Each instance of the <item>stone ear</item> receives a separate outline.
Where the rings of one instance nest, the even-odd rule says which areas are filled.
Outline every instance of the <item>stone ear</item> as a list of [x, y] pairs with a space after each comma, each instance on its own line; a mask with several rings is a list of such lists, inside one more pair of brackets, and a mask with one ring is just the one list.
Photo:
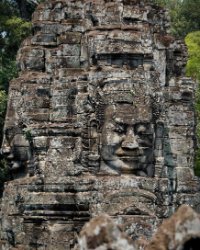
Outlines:
[[100, 140], [99, 135], [99, 122], [96, 120], [91, 120], [89, 124], [89, 150], [91, 153], [92, 154], [99, 154], [99, 144]]
[[100, 161], [100, 154], [99, 150], [100, 144], [99, 125], [99, 122], [95, 119], [89, 121], [88, 132], [89, 148], [89, 152], [87, 162], [89, 168], [93, 173], [97, 173], [99, 171]]

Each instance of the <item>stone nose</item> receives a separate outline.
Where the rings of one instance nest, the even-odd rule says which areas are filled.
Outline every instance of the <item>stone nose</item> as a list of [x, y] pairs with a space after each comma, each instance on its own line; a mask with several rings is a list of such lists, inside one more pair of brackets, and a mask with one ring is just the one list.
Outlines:
[[139, 148], [139, 145], [137, 141], [137, 138], [134, 133], [133, 128], [128, 128], [127, 132], [123, 141], [121, 147], [125, 149], [135, 149]]
[[3, 145], [1, 150], [1, 154], [6, 158], [10, 160], [11, 160], [15, 157], [14, 156], [12, 152], [11, 147], [6, 145]]
[[10, 154], [11, 152], [11, 147], [6, 145], [3, 145], [1, 150], [2, 154]]

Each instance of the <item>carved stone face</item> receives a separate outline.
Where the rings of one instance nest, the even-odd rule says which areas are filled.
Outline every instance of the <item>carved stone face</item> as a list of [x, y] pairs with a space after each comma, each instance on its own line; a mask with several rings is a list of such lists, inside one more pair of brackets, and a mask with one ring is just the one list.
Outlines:
[[3, 147], [2, 149], [3, 153], [10, 164], [11, 171], [12, 170], [16, 170], [27, 166], [28, 162], [31, 158], [30, 144], [29, 143], [22, 134], [16, 134], [11, 138], [7, 139], [5, 143], [4, 141]]
[[100, 169], [111, 173], [128, 174], [133, 174], [139, 176], [147, 176], [152, 177], [154, 174], [154, 157], [153, 153], [154, 141], [154, 129], [153, 125], [151, 121], [151, 113], [149, 113], [149, 108], [141, 107], [130, 104], [119, 104], [117, 105], [111, 105], [106, 108], [104, 126], [103, 124], [101, 141], [102, 145], [101, 150], [101, 155], [102, 159]]

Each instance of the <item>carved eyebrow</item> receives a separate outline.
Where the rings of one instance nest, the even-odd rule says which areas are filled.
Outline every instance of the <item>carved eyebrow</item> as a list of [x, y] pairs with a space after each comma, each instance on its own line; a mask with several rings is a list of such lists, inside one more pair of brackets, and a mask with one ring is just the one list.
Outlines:
[[125, 126], [121, 124], [115, 124], [114, 129], [114, 131], [121, 132], [125, 132], [126, 130], [126, 126]]
[[130, 114], [126, 115], [128, 116], [121, 117], [123, 118], [116, 116], [118, 115], [114, 115], [113, 118], [114, 122], [118, 124], [127, 125], [133, 126], [137, 123], [133, 120], [135, 120], [133, 116], [130, 116]]
[[118, 124], [123, 124], [124, 123], [122, 118], [117, 117], [115, 113], [112, 117], [114, 122]]
[[140, 126], [138, 125], [144, 126], [148, 126], [152, 123], [148, 122], [139, 122], [135, 123], [136, 126]]
[[137, 133], [141, 132], [142, 134], [151, 135], [154, 133], [152, 127], [150, 125], [152, 124], [149, 123], [145, 123], [147, 124], [141, 124], [141, 126], [144, 126], [144, 131], [139, 131], [139, 126], [138, 126], [135, 128]]
[[148, 128], [146, 127], [148, 126], [146, 126], [142, 124], [143, 125], [139, 125], [136, 127], [136, 131], [139, 132], [146, 132]]
[[126, 126], [128, 124], [126, 124], [122, 121], [118, 121], [114, 119], [115, 124], [119, 126]]

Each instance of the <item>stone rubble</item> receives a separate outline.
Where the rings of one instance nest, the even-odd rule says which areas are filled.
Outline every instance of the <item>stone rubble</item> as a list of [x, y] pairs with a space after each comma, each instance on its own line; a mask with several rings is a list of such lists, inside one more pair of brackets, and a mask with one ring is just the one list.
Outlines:
[[186, 205], [182, 205], [169, 219], [164, 220], [162, 224], [158, 229], [156, 233], [151, 241], [145, 249], [148, 250], [169, 250], [167, 249], [176, 250], [198, 250], [200, 242], [200, 214], [195, 212], [192, 208]]
[[135, 250], [134, 243], [126, 236], [122, 233], [119, 227], [113, 221], [108, 215], [104, 214], [90, 220], [90, 222], [86, 223], [81, 231], [80, 235], [78, 238], [78, 244], [75, 248], [75, 250], [87, 250], [91, 249], [96, 250], [108, 250], [106, 249], [119, 250], [125, 249], [128, 250]]
[[182, 205], [169, 219], [164, 220], [162, 224], [158, 228], [156, 233], [150, 241], [151, 242], [145, 242], [145, 244], [141, 245], [141, 242], [132, 242], [131, 239], [121, 232], [119, 228], [108, 215], [104, 214], [94, 218], [89, 221], [83, 228], [78, 238], [78, 243], [74, 250], [88, 250], [92, 249], [105, 250], [120, 250], [129, 249], [134, 250], [134, 249], [157, 250], [198, 250], [200, 241], [200, 214], [196, 213], [192, 208], [186, 205]]

